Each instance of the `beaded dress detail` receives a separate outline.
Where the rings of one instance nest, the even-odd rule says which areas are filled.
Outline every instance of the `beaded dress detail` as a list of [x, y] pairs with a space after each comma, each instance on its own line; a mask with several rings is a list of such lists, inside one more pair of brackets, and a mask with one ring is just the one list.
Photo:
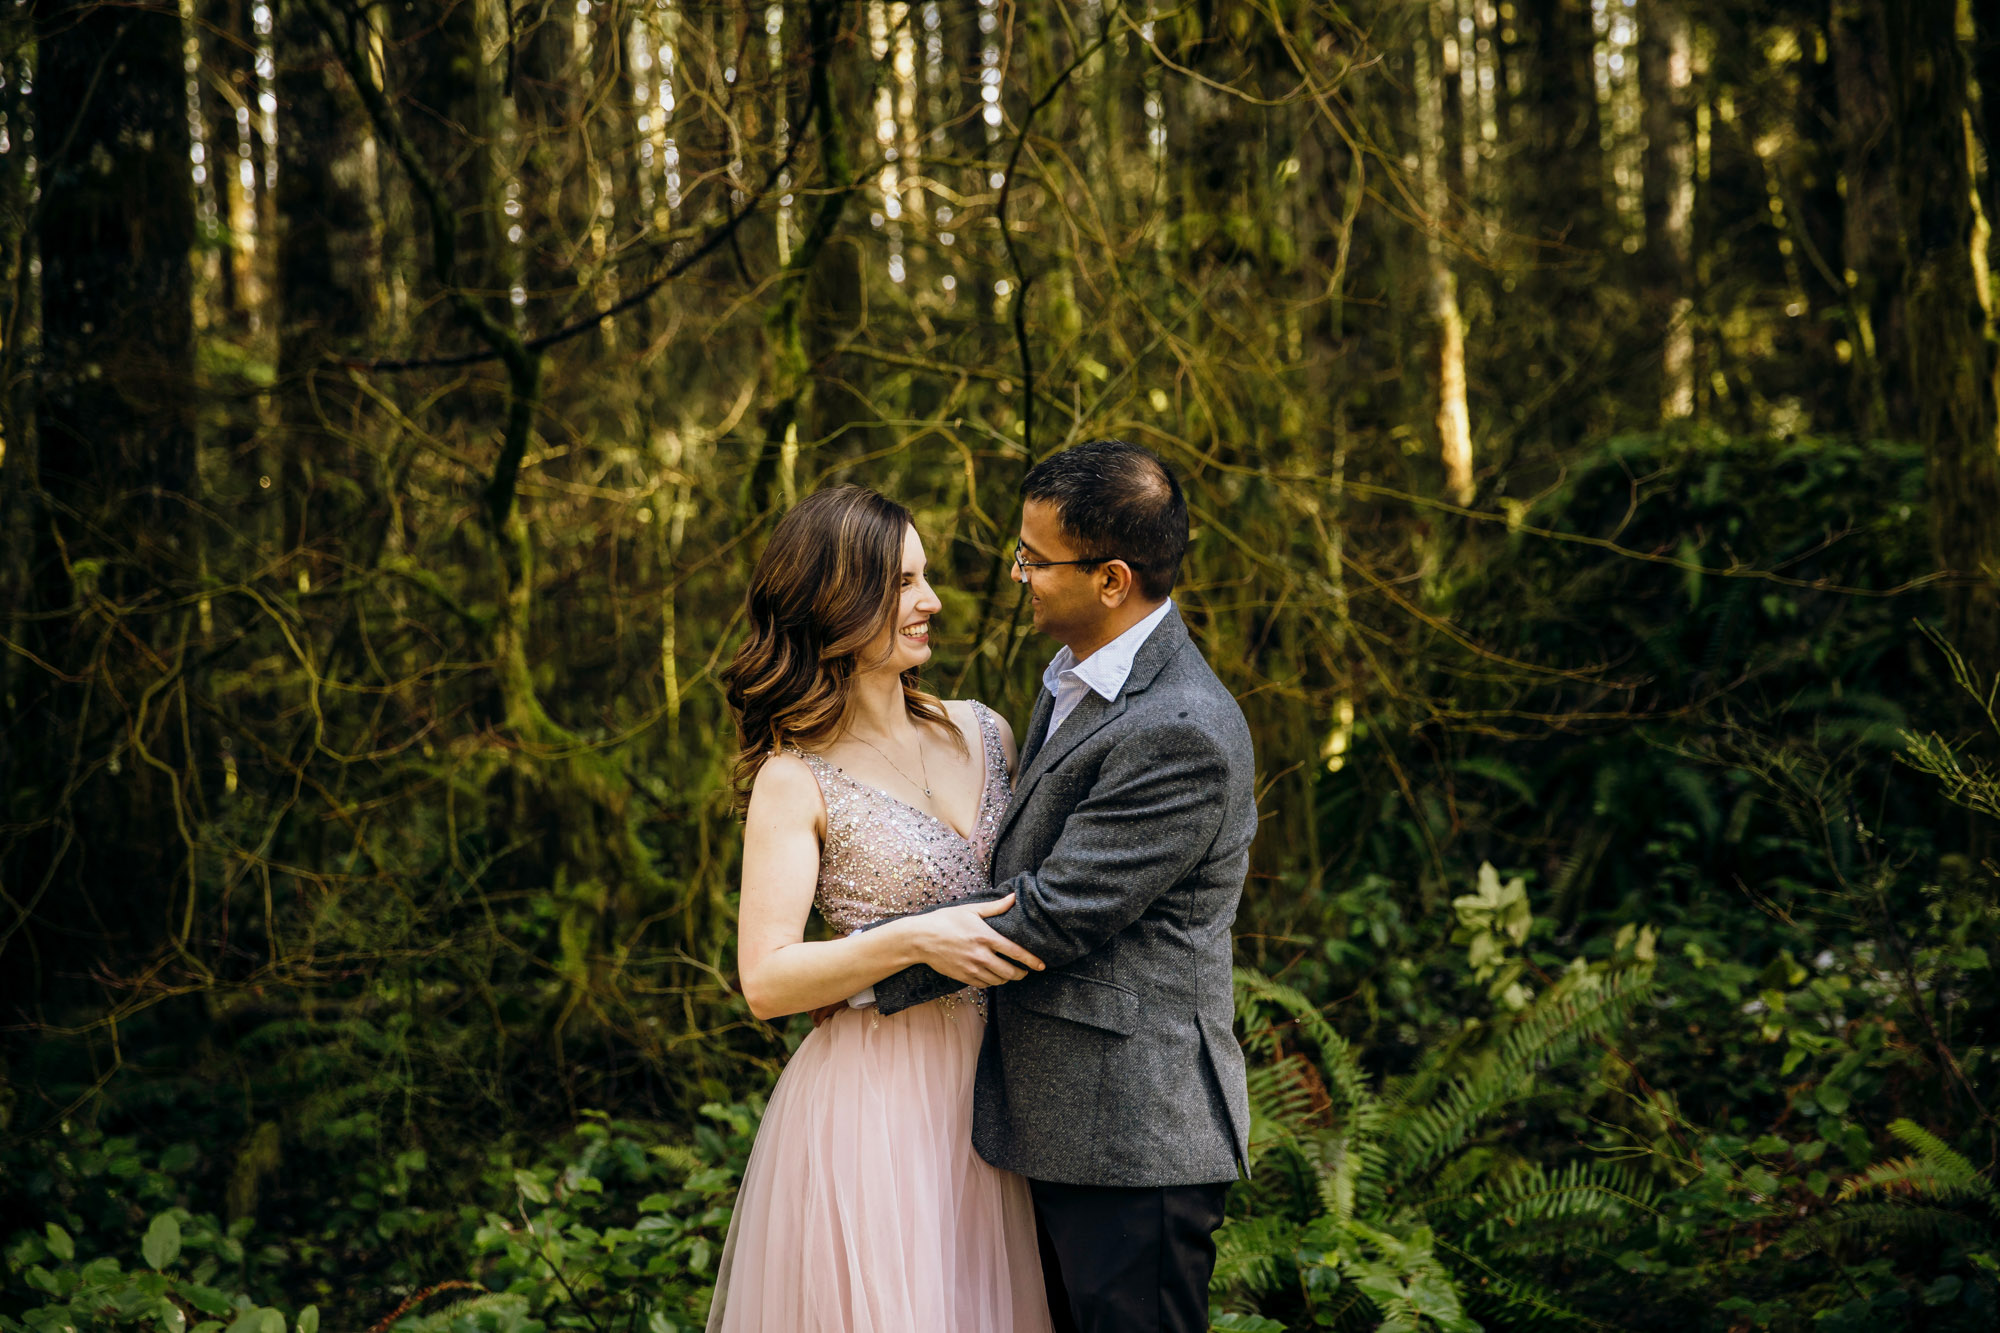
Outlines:
[[997, 727], [985, 706], [975, 703], [986, 774], [970, 840], [944, 821], [853, 778], [820, 755], [788, 746], [814, 772], [826, 807], [827, 835], [822, 850], [814, 905], [829, 925], [842, 935], [889, 918], [991, 890], [992, 841], [1009, 798], [1005, 759]]
[[[980, 992], [971, 989], [882, 1018], [871, 1008], [841, 1010], [803, 1039], [774, 1088], [745, 1173], [719, 1266], [708, 1333], [1047, 1333], [1051, 1329], [1027, 1183], [978, 1159], [971, 1146], [973, 1081], [985, 1020], [981, 1007], [957, 1001]], [[827, 814], [814, 904], [831, 928], [843, 935], [896, 916], [988, 892], [994, 840], [1010, 794], [1003, 747], [991, 710], [971, 705], [984, 759], [984, 782], [971, 835], [846, 774], [820, 755], [789, 748], [814, 773]]]

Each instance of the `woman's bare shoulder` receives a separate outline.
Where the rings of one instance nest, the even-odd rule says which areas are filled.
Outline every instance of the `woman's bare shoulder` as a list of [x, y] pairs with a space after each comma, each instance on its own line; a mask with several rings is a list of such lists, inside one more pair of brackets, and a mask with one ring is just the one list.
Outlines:
[[782, 751], [770, 756], [760, 767], [752, 783], [750, 800], [751, 812], [782, 821], [800, 820], [809, 824], [817, 824], [823, 811], [818, 780], [806, 762], [796, 754]]

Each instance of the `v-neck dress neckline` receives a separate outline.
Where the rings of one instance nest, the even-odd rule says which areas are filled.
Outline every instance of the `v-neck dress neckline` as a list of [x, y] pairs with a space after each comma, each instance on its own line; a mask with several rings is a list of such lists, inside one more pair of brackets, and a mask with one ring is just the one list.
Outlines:
[[989, 892], [993, 843], [1010, 794], [997, 722], [989, 709], [974, 701], [973, 711], [986, 768], [970, 837], [936, 814], [919, 808], [845, 772], [822, 755], [795, 747], [786, 748], [806, 762], [818, 782], [827, 817], [814, 903], [828, 924], [843, 934], [894, 916]]
[[[972, 835], [965, 834], [949, 821], [932, 811], [928, 811], [900, 798], [880, 787], [856, 777], [831, 760], [823, 761], [832, 773], [857, 787], [873, 793], [919, 815], [933, 820], [969, 845], [973, 843], [979, 832], [979, 816], [983, 810], [992, 779], [992, 765], [985, 761], [982, 745], [982, 779], [979, 796], [975, 803], [974, 814], [974, 830]], [[984, 706], [974, 702], [983, 741], [987, 724]]]

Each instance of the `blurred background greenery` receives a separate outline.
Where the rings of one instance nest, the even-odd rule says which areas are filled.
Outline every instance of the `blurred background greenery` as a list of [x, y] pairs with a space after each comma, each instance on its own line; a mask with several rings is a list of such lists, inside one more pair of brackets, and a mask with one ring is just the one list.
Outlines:
[[787, 0], [748, 6], [672, 0], [6, 0], [0, 33], [0, 1328], [698, 1329], [734, 1186], [768, 1085], [805, 1026], [754, 1021], [732, 983], [737, 829], [724, 779], [734, 738], [715, 678], [736, 642], [744, 577], [776, 515], [823, 483], [863, 481], [915, 509], [947, 607], [931, 684], [1025, 718], [1044, 655], [1004, 574], [1023, 469], [1064, 444], [1114, 434], [1154, 447], [1188, 480], [1196, 523], [1179, 604], [1254, 728], [1263, 824], [1239, 923], [1241, 1033], [1253, 1059], [1256, 1176], [1234, 1192], [1213, 1294], [1218, 1329], [1987, 1330], [2000, 1318], [1995, 942], [2000, 763], [2000, 339], [1991, 286], [2000, 39], [1971, 0], [1047, 0]]

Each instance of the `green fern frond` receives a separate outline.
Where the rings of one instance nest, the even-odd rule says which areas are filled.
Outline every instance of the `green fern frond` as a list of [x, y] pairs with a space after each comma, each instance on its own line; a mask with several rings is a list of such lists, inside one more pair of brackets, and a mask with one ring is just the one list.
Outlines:
[[1844, 1205], [1802, 1222], [1787, 1232], [1782, 1242], [1787, 1253], [1798, 1254], [1814, 1248], [1829, 1248], [1846, 1242], [1875, 1243], [1889, 1238], [1919, 1242], [1946, 1241], [1973, 1244], [1991, 1243], [1994, 1229], [1959, 1211], [1925, 1204], [1904, 1204], [1884, 1202]]
[[1407, 1089], [1401, 1089], [1385, 1111], [1391, 1125], [1388, 1157], [1394, 1165], [1392, 1185], [1406, 1185], [1465, 1143], [1486, 1118], [1532, 1091], [1534, 1075], [1575, 1050], [1583, 1041], [1603, 1036], [1614, 1030], [1651, 982], [1642, 974], [1615, 974], [1588, 985], [1570, 984], [1549, 991], [1512, 1024], [1493, 1053], [1475, 1073], [1453, 1075], [1424, 1106], [1409, 1105]]
[[1237, 968], [1234, 974], [1239, 1011], [1244, 1015], [1248, 1046], [1272, 1059], [1278, 1055], [1278, 1024], [1270, 1021], [1278, 1015], [1298, 1029], [1320, 1052], [1320, 1067], [1339, 1114], [1363, 1123], [1371, 1123], [1379, 1111], [1379, 1099], [1350, 1044], [1330, 1024], [1323, 1013], [1299, 991], [1247, 968]]
[[1240, 967], [1233, 970], [1239, 1008], [1243, 1010], [1276, 1010], [1288, 1016], [1316, 1045], [1345, 1047], [1346, 1042], [1332, 1027], [1318, 1007], [1297, 989], [1250, 969]]
[[1307, 1129], [1314, 1114], [1316, 1100], [1314, 1085], [1317, 1080], [1311, 1064], [1303, 1055], [1290, 1055], [1250, 1069], [1246, 1078], [1252, 1116], [1260, 1116], [1285, 1137], [1295, 1137]]
[[1904, 1157], [1872, 1165], [1861, 1175], [1843, 1180], [1837, 1199], [1838, 1203], [1849, 1203], [1873, 1193], [1900, 1195], [1940, 1203], [1954, 1203], [1970, 1199], [1987, 1200], [1991, 1191], [1982, 1192], [1977, 1187], [1986, 1183], [1975, 1175], [1963, 1177], [1940, 1171], [1933, 1163], [1920, 1157]]
[[1583, 974], [1559, 983], [1510, 1026], [1501, 1044], [1500, 1063], [1523, 1074], [1541, 1071], [1576, 1050], [1583, 1042], [1603, 1037], [1618, 1029], [1635, 1003], [1651, 990], [1651, 975], [1640, 970], [1608, 974]]
[[1427, 1217], [1472, 1222], [1490, 1243], [1510, 1233], [1533, 1232], [1555, 1235], [1563, 1240], [1563, 1249], [1584, 1238], [1589, 1231], [1614, 1229], [1630, 1222], [1634, 1214], [1652, 1214], [1655, 1186], [1618, 1166], [1600, 1162], [1576, 1162], [1552, 1173], [1536, 1166], [1472, 1190], [1429, 1198], [1411, 1206]]
[[1478, 1305], [1490, 1305], [1511, 1315], [1507, 1327], [1514, 1329], [1528, 1328], [1538, 1321], [1602, 1329], [1613, 1327], [1570, 1308], [1539, 1284], [1501, 1271], [1465, 1249], [1439, 1237], [1435, 1246], [1462, 1264], [1479, 1271], [1484, 1280], [1479, 1286], [1465, 1285], [1468, 1299]]
[[1299, 1227], [1280, 1216], [1267, 1216], [1228, 1220], [1214, 1235], [1216, 1259], [1212, 1281], [1227, 1290], [1262, 1295], [1276, 1288], [1281, 1280], [1281, 1270], [1288, 1267], [1297, 1248]]
[[491, 1293], [460, 1301], [454, 1301], [439, 1309], [425, 1314], [412, 1323], [403, 1325], [408, 1333], [448, 1333], [464, 1321], [485, 1311], [500, 1315], [502, 1326], [506, 1326], [508, 1314], [519, 1320], [528, 1313], [528, 1300], [519, 1293]]
[[679, 1144], [656, 1144], [647, 1149], [648, 1153], [672, 1170], [685, 1175], [690, 1175], [708, 1165], [696, 1150]]
[[1358, 1143], [1350, 1136], [1342, 1134], [1328, 1139], [1324, 1145], [1326, 1150], [1318, 1164], [1318, 1197], [1324, 1213], [1345, 1225], [1354, 1218], [1358, 1200], [1380, 1173], [1379, 1158], [1371, 1161], [1373, 1143]]
[[1898, 1118], [1889, 1124], [1890, 1133], [1916, 1151], [1918, 1156], [1876, 1165], [1859, 1177], [1844, 1181], [1839, 1199], [1846, 1201], [1872, 1189], [1905, 1188], [1921, 1198], [1944, 1201], [1974, 1198], [1991, 1206], [1995, 1201], [1995, 1187], [1964, 1157], [1933, 1134], [1906, 1118]]

